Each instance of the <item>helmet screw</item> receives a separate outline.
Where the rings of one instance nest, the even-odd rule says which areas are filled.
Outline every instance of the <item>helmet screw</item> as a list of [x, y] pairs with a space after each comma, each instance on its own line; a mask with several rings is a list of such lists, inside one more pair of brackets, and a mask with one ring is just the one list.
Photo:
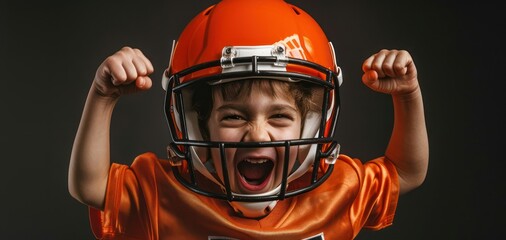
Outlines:
[[231, 54], [232, 50], [229, 46], [228, 48], [225, 49], [225, 53], [227, 54]]
[[282, 46], [278, 46], [277, 48], [277, 52], [279, 53], [283, 53], [284, 52], [284, 48]]

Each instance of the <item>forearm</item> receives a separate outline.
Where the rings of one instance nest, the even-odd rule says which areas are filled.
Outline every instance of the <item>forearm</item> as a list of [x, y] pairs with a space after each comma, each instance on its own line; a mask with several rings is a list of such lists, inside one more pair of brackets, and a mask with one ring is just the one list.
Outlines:
[[399, 96], [393, 96], [394, 114], [394, 123], [392, 135], [385, 154], [387, 158], [395, 164], [399, 175], [400, 187], [401, 193], [409, 191], [421, 185], [425, 178], [427, 170], [429, 153], [428, 146], [428, 140], [425, 121], [422, 96], [420, 89], [418, 87], [417, 90], [407, 95]]
[[95, 92], [93, 86], [88, 95], [84, 108], [80, 124], [77, 132], [72, 151], [69, 169], [69, 191], [73, 197], [86, 204], [97, 208], [102, 209], [104, 201], [108, 176], [110, 165], [110, 124], [114, 107], [117, 101], [115, 98], [101, 96]]

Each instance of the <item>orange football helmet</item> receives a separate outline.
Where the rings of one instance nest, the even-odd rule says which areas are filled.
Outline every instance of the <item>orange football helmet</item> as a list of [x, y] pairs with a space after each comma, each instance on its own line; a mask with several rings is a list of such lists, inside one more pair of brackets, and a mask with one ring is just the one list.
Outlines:
[[[228, 200], [235, 209], [248, 217], [256, 217], [264, 215], [272, 209], [278, 200], [306, 192], [320, 185], [330, 174], [339, 151], [335, 136], [335, 130], [340, 106], [339, 95], [339, 88], [342, 81], [342, 73], [337, 65], [332, 45], [317, 22], [303, 10], [282, 0], [223, 0], [199, 13], [185, 28], [173, 46], [170, 63], [163, 77], [162, 84], [166, 92], [166, 115], [171, 133], [171, 141], [168, 147], [169, 157], [172, 162], [175, 176], [183, 185], [196, 192], [207, 196]], [[191, 108], [191, 99], [192, 87], [202, 83], [216, 85], [232, 81], [241, 81], [254, 78], [259, 78], [295, 82], [305, 81], [322, 89], [321, 111], [307, 114], [301, 139], [266, 142], [213, 142], [204, 140], [198, 128], [197, 115]], [[258, 147], [287, 147], [299, 145], [297, 168], [292, 169], [284, 168], [282, 184], [269, 193], [257, 194], [240, 194], [232, 192], [226, 178], [221, 180], [213, 174], [213, 167], [204, 161], [206, 157], [202, 149], [219, 148], [223, 153], [225, 148]], [[219, 186], [220, 191], [211, 191], [198, 182], [196, 170]], [[290, 183], [311, 170], [312, 174], [307, 183], [296, 183], [297, 187], [288, 187]], [[285, 165], [288, 161], [288, 153], [285, 153]], [[221, 161], [227, 161], [223, 155]], [[222, 173], [227, 173], [227, 169], [223, 169]]]

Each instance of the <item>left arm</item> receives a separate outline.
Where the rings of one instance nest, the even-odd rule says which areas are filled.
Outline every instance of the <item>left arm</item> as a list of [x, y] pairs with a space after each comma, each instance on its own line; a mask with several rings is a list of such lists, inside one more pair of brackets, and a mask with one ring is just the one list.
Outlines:
[[362, 68], [364, 72], [362, 79], [363, 83], [375, 91], [391, 95], [393, 100], [394, 114], [394, 122], [392, 134], [387, 148], [385, 154], [386, 159], [392, 161], [396, 168], [399, 175], [400, 189], [401, 194], [407, 192], [421, 185], [425, 179], [428, 166], [429, 151], [422, 96], [417, 76], [417, 69], [411, 56], [406, 50], [381, 50], [364, 61]]

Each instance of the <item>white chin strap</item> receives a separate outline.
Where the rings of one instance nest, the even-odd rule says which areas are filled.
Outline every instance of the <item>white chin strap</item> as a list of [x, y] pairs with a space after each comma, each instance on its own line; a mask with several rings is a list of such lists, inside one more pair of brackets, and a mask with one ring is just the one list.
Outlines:
[[[273, 210], [276, 205], [278, 201], [274, 200], [275, 201], [253, 202], [241, 202], [235, 201], [229, 202], [236, 212], [242, 214], [242, 216], [250, 218], [256, 218], [265, 216]], [[281, 185], [268, 192], [260, 194], [233, 194], [236, 196], [246, 196], [244, 197], [260, 196], [258, 197], [272, 195], [279, 193]]]
[[262, 217], [267, 215], [273, 210], [276, 205], [278, 201], [264, 202], [239, 202], [235, 201], [233, 202], [229, 202], [236, 212], [241, 214], [243, 216], [249, 218], [257, 218]]

